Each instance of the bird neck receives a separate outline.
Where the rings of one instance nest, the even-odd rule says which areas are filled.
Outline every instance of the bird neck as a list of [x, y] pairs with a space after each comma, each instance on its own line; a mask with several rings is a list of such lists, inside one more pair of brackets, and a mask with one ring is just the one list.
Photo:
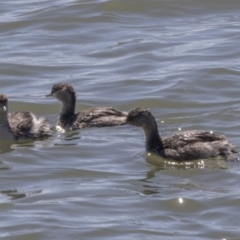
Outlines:
[[165, 155], [163, 143], [159, 134], [157, 125], [155, 120], [154, 119], [154, 123], [149, 126], [144, 127], [145, 137], [146, 138], [145, 143], [146, 151], [156, 154], [162, 157], [165, 157]]
[[10, 127], [8, 119], [8, 113], [6, 112], [1, 112], [0, 115], [0, 138], [6, 140], [14, 140], [15, 138], [15, 137]]
[[69, 124], [69, 120], [73, 118], [75, 115], [75, 99], [70, 99], [70, 100], [62, 102], [62, 107], [61, 109], [59, 118], [58, 123], [60, 126], [64, 127]]

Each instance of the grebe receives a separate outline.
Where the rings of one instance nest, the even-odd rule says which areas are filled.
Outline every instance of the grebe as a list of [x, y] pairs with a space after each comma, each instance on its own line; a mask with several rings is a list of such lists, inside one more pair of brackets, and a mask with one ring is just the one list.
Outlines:
[[52, 135], [51, 131], [51, 127], [47, 120], [43, 118], [37, 118], [33, 113], [24, 111], [14, 112], [8, 113], [8, 99], [6, 95], [2, 94], [0, 96], [0, 139], [3, 140], [15, 141], [20, 140], [36, 139], [41, 138], [48, 137]]
[[78, 113], [75, 113], [76, 95], [74, 89], [70, 84], [66, 83], [59, 83], [54, 85], [53, 85], [52, 89], [50, 93], [45, 96], [47, 97], [52, 96], [62, 102], [62, 106], [56, 127], [57, 129], [68, 130], [73, 130], [85, 128], [90, 127], [98, 127], [113, 126], [122, 125], [126, 123], [126, 118], [127, 114], [126, 112], [122, 112], [114, 108], [110, 107], [95, 107], [84, 110]]
[[234, 150], [234, 146], [228, 141], [226, 139], [224, 135], [217, 135], [207, 131], [202, 131], [196, 130], [180, 132], [168, 137], [161, 139], [158, 131], [158, 127], [154, 117], [149, 110], [141, 108], [137, 108], [129, 112], [126, 122], [130, 124], [135, 126], [142, 127], [145, 133], [145, 143], [146, 151], [160, 156], [167, 159], [179, 161], [186, 161], [190, 160], [201, 159], [214, 158], [220, 156], [227, 160], [228, 156], [236, 152]]

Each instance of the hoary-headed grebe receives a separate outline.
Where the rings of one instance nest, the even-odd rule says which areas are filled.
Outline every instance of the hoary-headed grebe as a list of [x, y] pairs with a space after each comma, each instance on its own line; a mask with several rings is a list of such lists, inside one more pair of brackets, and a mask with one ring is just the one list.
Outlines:
[[146, 151], [160, 156], [167, 159], [179, 161], [186, 161], [198, 159], [202, 159], [213, 158], [221, 156], [225, 159], [230, 155], [235, 152], [234, 147], [229, 141], [227, 141], [224, 135], [217, 135], [207, 131], [201, 131], [197, 130], [187, 131], [180, 132], [168, 137], [161, 139], [158, 131], [158, 127], [154, 117], [149, 110], [141, 108], [137, 108], [129, 112], [128, 116], [126, 121], [131, 125], [142, 127], [145, 133], [145, 143]]
[[110, 107], [95, 107], [84, 110], [78, 113], [75, 113], [76, 95], [74, 89], [70, 84], [66, 83], [59, 83], [54, 85], [53, 86], [51, 92], [46, 97], [52, 96], [62, 102], [62, 106], [58, 120], [56, 128], [67, 130], [73, 130], [85, 128], [90, 127], [101, 127], [123, 125], [126, 121], [127, 112], [122, 112], [114, 108]]
[[20, 140], [25, 140], [42, 138], [47, 137], [52, 135], [49, 123], [43, 118], [38, 119], [33, 113], [24, 111], [14, 112], [8, 113], [8, 99], [6, 95], [2, 94], [0, 96], [0, 139], [3, 140], [15, 141]]

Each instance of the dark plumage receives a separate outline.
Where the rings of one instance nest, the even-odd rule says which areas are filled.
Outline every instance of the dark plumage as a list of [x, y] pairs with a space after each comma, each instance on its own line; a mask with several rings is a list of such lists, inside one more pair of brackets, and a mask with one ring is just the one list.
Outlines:
[[73, 88], [70, 84], [66, 83], [60, 83], [53, 85], [51, 92], [46, 97], [52, 96], [62, 102], [62, 106], [58, 120], [57, 127], [66, 130], [73, 130], [90, 127], [100, 127], [121, 125], [125, 124], [127, 113], [123, 112], [111, 107], [94, 107], [80, 112], [75, 114], [76, 94]]
[[21, 140], [34, 139], [46, 137], [51, 136], [50, 124], [43, 118], [37, 119], [33, 113], [24, 111], [20, 112], [14, 112], [8, 113], [8, 99], [6, 95], [2, 94], [0, 96], [0, 139], [7, 140]]
[[127, 123], [135, 126], [142, 127], [144, 130], [146, 139], [145, 142], [146, 149], [147, 151], [158, 155], [164, 158], [180, 161], [189, 160], [200, 159], [213, 158], [221, 156], [227, 159], [228, 155], [235, 153], [233, 145], [228, 141], [226, 139], [224, 135], [216, 135], [211, 132], [195, 130], [189, 131], [180, 132], [169, 137], [162, 139], [159, 134], [157, 124], [151, 112], [145, 109], [140, 108], [136, 108], [130, 112], [127, 117]]

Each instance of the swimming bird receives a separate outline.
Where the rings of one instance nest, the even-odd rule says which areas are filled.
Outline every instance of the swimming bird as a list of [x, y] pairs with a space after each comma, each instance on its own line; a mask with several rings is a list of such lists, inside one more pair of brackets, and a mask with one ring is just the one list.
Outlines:
[[217, 135], [212, 133], [212, 132], [196, 130], [180, 132], [168, 137], [162, 139], [159, 134], [157, 125], [156, 121], [154, 117], [149, 110], [141, 108], [137, 108], [129, 112], [126, 122], [130, 124], [135, 126], [142, 127], [145, 133], [145, 145], [146, 151], [160, 156], [160, 157], [172, 160], [181, 161], [187, 161], [191, 160], [200, 159], [214, 158], [220, 156], [227, 160], [228, 156], [236, 152], [233, 145], [228, 141], [224, 135]]
[[27, 140], [32, 139], [30, 140], [41, 138], [48, 137], [52, 135], [49, 122], [43, 118], [37, 118], [33, 113], [24, 111], [14, 112], [8, 113], [8, 99], [6, 95], [2, 94], [0, 96], [0, 139], [3, 140], [15, 141], [20, 140]]
[[76, 95], [74, 88], [70, 84], [66, 83], [58, 83], [53, 85], [52, 89], [50, 93], [45, 96], [47, 97], [52, 96], [62, 102], [62, 106], [56, 127], [57, 129], [62, 130], [75, 130], [90, 127], [97, 127], [114, 126], [121, 125], [125, 124], [126, 120], [127, 112], [122, 112], [112, 107], [95, 107], [84, 110], [78, 113], [75, 113]]

